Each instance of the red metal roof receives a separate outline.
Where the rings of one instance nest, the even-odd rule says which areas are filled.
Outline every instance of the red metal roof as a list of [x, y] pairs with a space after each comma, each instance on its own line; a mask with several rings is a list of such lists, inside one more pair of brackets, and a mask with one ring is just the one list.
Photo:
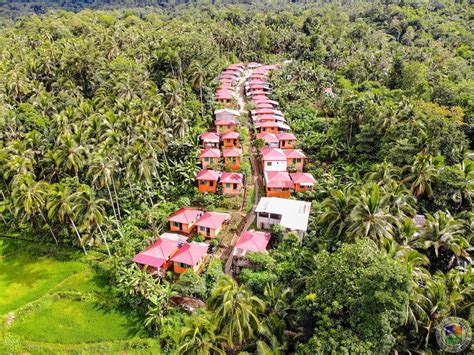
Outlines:
[[173, 252], [178, 249], [180, 244], [185, 242], [187, 239], [186, 237], [175, 234], [169, 234], [173, 238], [167, 237], [161, 237], [154, 243], [142, 252], [136, 255], [133, 259], [133, 261], [140, 264], [152, 266], [158, 268], [162, 266], [170, 257]]
[[226, 213], [214, 212], [207, 212], [202, 216], [200, 218], [196, 223], [197, 226], [200, 226], [213, 229], [216, 229], [222, 226], [223, 223], [231, 218], [230, 214]]
[[272, 114], [257, 114], [256, 119], [259, 120], [282, 120], [282, 116], [278, 117], [276, 115]]
[[204, 141], [219, 141], [219, 134], [215, 132], [205, 132], [201, 134], [200, 138]]
[[256, 108], [258, 109], [262, 109], [273, 108], [273, 105], [268, 102], [256, 102]]
[[277, 123], [279, 122], [263, 121], [258, 121], [257, 123], [256, 121], [255, 127], [259, 128], [262, 127], [279, 127], [281, 126]]
[[221, 155], [221, 153], [219, 149], [214, 148], [210, 148], [208, 149], [202, 149], [200, 154], [200, 158], [211, 157], [215, 157], [219, 158]]
[[223, 157], [240, 157], [242, 153], [240, 149], [236, 148], [230, 148], [228, 149], [223, 149]]
[[186, 208], [181, 208], [169, 217], [169, 221], [173, 222], [177, 222], [187, 224], [193, 223], [196, 219], [196, 217], [197, 217], [203, 214], [203, 211], [197, 210], [198, 209]]
[[295, 184], [299, 184], [314, 185], [314, 184], [316, 181], [312, 174], [299, 172], [300, 173], [292, 173], [291, 172], [290, 177]]
[[271, 238], [271, 233], [265, 232], [250, 230], [252, 231], [247, 231], [241, 234], [241, 235], [235, 246], [236, 248], [244, 250], [248, 252], [264, 252], [266, 249], [269, 242]]
[[229, 125], [236, 125], [237, 123], [236, 121], [229, 119], [225, 118], [221, 118], [223, 119], [216, 120], [215, 124], [216, 126]]
[[306, 157], [302, 151], [303, 150], [297, 149], [286, 149], [288, 150], [284, 150], [284, 153], [287, 158], [306, 158]]
[[288, 172], [284, 171], [265, 171], [264, 174], [265, 181], [265, 185], [268, 187], [275, 188], [293, 188], [294, 184], [289, 175]]
[[206, 255], [209, 247], [209, 245], [205, 243], [200, 243], [193, 242], [189, 243], [185, 243], [179, 250], [170, 260], [174, 262], [179, 262], [187, 265], [194, 266], [199, 263], [204, 255]]
[[222, 135], [222, 139], [235, 139], [239, 138], [240, 134], [238, 132], [230, 131], [228, 132], [227, 132]]
[[219, 179], [220, 173], [219, 171], [209, 170], [204, 169], [200, 171], [195, 178], [195, 179], [200, 180], [211, 180], [216, 181]]
[[273, 142], [278, 143], [279, 141], [276, 135], [271, 133], [263, 132], [258, 134], [257, 135], [257, 139], [263, 139], [266, 143], [270, 143]]
[[275, 136], [277, 136], [278, 140], [296, 140], [296, 136], [294, 134], [290, 133], [279, 133]]
[[266, 147], [261, 149], [262, 160], [267, 161], [284, 161], [287, 159], [285, 155], [281, 149], [275, 148], [270, 148]]
[[236, 183], [241, 184], [243, 180], [243, 174], [239, 173], [223, 172], [221, 176], [221, 183]]

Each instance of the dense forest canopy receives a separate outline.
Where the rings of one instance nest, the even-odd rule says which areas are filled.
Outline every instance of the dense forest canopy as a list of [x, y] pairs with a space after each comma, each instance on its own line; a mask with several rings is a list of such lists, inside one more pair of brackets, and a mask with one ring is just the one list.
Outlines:
[[[474, 143], [473, 10], [468, 4], [443, 1], [426, 3], [374, 3], [281, 5], [281, 11], [261, 10], [270, 5], [218, 7], [208, 4], [153, 11], [112, 11], [52, 12], [45, 15], [22, 18], [0, 30], [0, 223], [2, 230], [20, 232], [32, 239], [71, 244], [87, 252], [92, 249], [113, 255], [105, 264], [117, 296], [133, 312], [146, 321], [151, 336], [160, 339], [163, 350], [184, 353], [254, 352], [261, 353], [380, 353], [437, 350], [434, 331], [440, 318], [456, 315], [472, 321], [473, 282], [472, 269]], [[268, 254], [248, 256], [254, 267], [244, 270], [235, 280], [223, 275], [219, 260], [213, 260], [202, 274], [185, 274], [175, 283], [157, 280], [131, 263], [131, 258], [166, 228], [167, 217], [179, 207], [188, 205], [222, 207], [225, 202], [218, 196], [198, 195], [193, 183], [197, 170], [198, 135], [212, 124], [216, 78], [224, 66], [238, 61], [282, 64], [282, 69], [271, 76], [273, 94], [308, 157], [307, 169], [318, 179], [315, 191], [299, 194], [297, 198], [313, 202], [309, 230], [301, 246], [293, 234], [285, 235], [276, 227], [272, 232], [274, 243]], [[206, 301], [207, 307], [190, 316], [169, 301], [176, 292]], [[423, 216], [424, 223], [416, 223], [415, 216]]]

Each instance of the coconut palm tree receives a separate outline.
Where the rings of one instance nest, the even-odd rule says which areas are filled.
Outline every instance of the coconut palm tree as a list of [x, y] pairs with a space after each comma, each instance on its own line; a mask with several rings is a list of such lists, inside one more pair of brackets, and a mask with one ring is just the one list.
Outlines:
[[193, 317], [190, 322], [183, 327], [180, 336], [180, 346], [177, 351], [178, 354], [196, 354], [200, 355], [215, 354], [225, 354], [223, 347], [223, 342], [225, 339], [221, 336], [217, 335], [218, 328], [217, 330], [216, 324], [201, 316]]
[[73, 192], [69, 186], [58, 183], [50, 186], [46, 207], [48, 211], [48, 219], [56, 219], [62, 223], [70, 224], [73, 228], [84, 252], [87, 256], [87, 252], [84, 245], [82, 237], [74, 221], [77, 217], [74, 213], [74, 209], [77, 209], [77, 204], [80, 203], [80, 194]]
[[44, 222], [47, 226], [57, 245], [58, 243], [57, 237], [45, 217], [43, 211], [46, 205], [46, 200], [48, 192], [49, 186], [46, 182], [35, 182], [31, 174], [19, 174], [20, 178], [15, 181], [17, 181], [12, 191], [12, 195], [15, 206], [15, 215], [22, 213], [26, 219], [30, 220], [36, 213], [40, 215]]
[[405, 167], [404, 170], [408, 172], [408, 174], [401, 182], [411, 182], [410, 191], [417, 197], [425, 196], [430, 199], [432, 198], [432, 182], [437, 175], [439, 170], [443, 165], [445, 159], [441, 156], [433, 157], [424, 153], [417, 154], [417, 156], [412, 166]]
[[349, 225], [348, 217], [353, 203], [351, 191], [350, 187], [343, 190], [333, 190], [329, 192], [329, 196], [321, 203], [321, 213], [318, 218], [318, 219], [321, 224], [326, 226], [326, 235], [333, 233], [335, 233], [336, 237], [341, 237], [347, 229]]
[[78, 215], [82, 216], [81, 221], [81, 227], [92, 232], [93, 232], [96, 227], [99, 231], [99, 232], [106, 247], [109, 257], [111, 257], [110, 249], [109, 248], [106, 237], [102, 231], [101, 224], [103, 224], [105, 216], [105, 210], [104, 206], [108, 202], [104, 199], [97, 199], [92, 191], [93, 190], [86, 186], [81, 187], [84, 191], [84, 197], [83, 201], [75, 206], [77, 208], [73, 211]]
[[464, 229], [462, 223], [451, 216], [449, 212], [439, 211], [433, 214], [426, 214], [426, 219], [423, 231], [417, 239], [413, 240], [413, 246], [417, 248], [433, 250], [436, 258], [440, 258], [442, 265], [438, 265], [448, 270], [455, 266], [455, 261], [459, 261], [464, 258], [470, 259], [468, 251], [470, 244], [467, 235], [464, 235]]
[[262, 329], [262, 320], [260, 314], [265, 308], [264, 302], [260, 299], [252, 294], [245, 285], [238, 285], [229, 275], [224, 275], [218, 282], [208, 302], [209, 309], [214, 313], [216, 322], [218, 329], [221, 329], [226, 339], [228, 346], [232, 348], [235, 345], [240, 345], [245, 341], [253, 339]]
[[392, 239], [395, 231], [394, 226], [398, 223], [397, 219], [392, 216], [389, 211], [388, 198], [383, 195], [379, 186], [374, 183], [370, 183], [361, 189], [355, 199], [354, 207], [349, 216], [351, 224], [347, 231], [348, 238], [355, 239], [361, 237], [368, 237], [379, 243], [386, 239]]

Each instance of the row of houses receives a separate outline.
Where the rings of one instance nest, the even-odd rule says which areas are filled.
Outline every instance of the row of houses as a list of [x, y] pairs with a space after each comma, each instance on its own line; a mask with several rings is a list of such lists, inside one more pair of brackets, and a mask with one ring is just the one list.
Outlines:
[[168, 270], [172, 270], [178, 274], [184, 272], [189, 269], [196, 272], [200, 269], [208, 254], [209, 248], [209, 243], [201, 242], [188, 241], [189, 236], [196, 233], [207, 239], [212, 239], [217, 237], [224, 227], [231, 220], [231, 215], [227, 213], [215, 212], [205, 212], [197, 209], [189, 208], [182, 208], [170, 216], [168, 220], [169, 224], [169, 232], [164, 233], [151, 245], [146, 249], [135, 256], [133, 261], [144, 268], [146, 265], [148, 271], [161, 275]]
[[268, 79], [268, 72], [280, 68], [274, 65], [268, 65], [257, 68], [249, 77], [246, 84], [246, 95], [255, 103], [255, 109], [251, 111], [252, 122], [258, 133], [256, 138], [263, 141], [264, 146], [260, 151], [266, 196], [273, 197], [289, 198], [292, 192], [302, 192], [314, 190], [315, 179], [311, 174], [303, 172], [306, 157], [302, 149], [296, 149], [297, 138], [290, 132], [291, 128], [286, 123], [286, 119], [280, 110], [278, 101], [271, 100], [268, 96], [272, 91]]
[[238, 82], [242, 73], [243, 73], [245, 66], [241, 63], [239, 63], [230, 65], [223, 70], [218, 76], [219, 86], [216, 92], [216, 101], [222, 103], [230, 103], [234, 98], [236, 92], [232, 89]]
[[[239, 118], [241, 112], [228, 108], [214, 110], [215, 119], [214, 124], [217, 131], [211, 132], [205, 132], [200, 135], [201, 149], [199, 157], [202, 169], [196, 176], [198, 187], [198, 191], [202, 193], [216, 193], [219, 185], [222, 187], [222, 194], [232, 196], [239, 195], [242, 189], [244, 182], [244, 174], [236, 172], [241, 168], [242, 152], [239, 132], [241, 124]], [[228, 66], [219, 76], [220, 86], [216, 93], [216, 101], [223, 103], [230, 102], [234, 94], [234, 86], [239, 82], [241, 75], [244, 71], [244, 65], [240, 63]], [[218, 171], [222, 165], [225, 170], [229, 170], [232, 172], [224, 172]], [[223, 87], [232, 92], [232, 94], [227, 95], [226, 91], [223, 91]]]

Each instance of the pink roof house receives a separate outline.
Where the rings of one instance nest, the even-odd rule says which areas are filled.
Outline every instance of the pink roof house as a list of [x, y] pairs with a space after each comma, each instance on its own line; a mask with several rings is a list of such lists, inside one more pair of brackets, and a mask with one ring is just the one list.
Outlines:
[[203, 132], [200, 137], [203, 147], [204, 148], [218, 148], [219, 146], [219, 134], [215, 132]]
[[271, 234], [267, 232], [256, 231], [254, 230], [250, 230], [242, 233], [234, 248], [233, 253], [234, 256], [244, 256], [248, 252], [265, 252], [268, 244], [271, 238]]
[[224, 118], [225, 119], [222, 119], [215, 121], [215, 123], [217, 130], [223, 134], [230, 131], [234, 131], [236, 130], [236, 126], [239, 126], [239, 123], [236, 121], [237, 120]]
[[215, 193], [217, 188], [217, 183], [219, 179], [220, 175], [220, 171], [209, 170], [203, 169], [197, 174], [195, 178], [198, 182], [198, 188], [199, 192], [204, 193], [206, 192]]
[[299, 172], [297, 173], [292, 173], [291, 172], [290, 177], [294, 184], [295, 192], [298, 192], [313, 191], [316, 181], [312, 174], [308, 173], [305, 173]]
[[196, 225], [198, 228], [198, 233], [204, 237], [213, 238], [217, 237], [219, 233], [222, 229], [225, 222], [229, 221], [231, 218], [230, 214], [226, 213], [214, 212], [205, 212], [196, 223]]
[[222, 186], [222, 188], [223, 194], [227, 195], [234, 196], [239, 194], [243, 185], [243, 174], [239, 173], [223, 172], [221, 176], [220, 182]]
[[205, 169], [211, 167], [215, 167], [218, 165], [221, 154], [220, 150], [215, 148], [211, 148], [209, 149], [202, 149], [200, 155], [200, 159], [202, 164], [202, 168]]
[[173, 268], [176, 273], [182, 273], [190, 269], [196, 273], [200, 268], [207, 255], [209, 245], [205, 243], [189, 242], [191, 243], [186, 243], [175, 253], [171, 259], [173, 263]]
[[282, 151], [284, 152], [284, 153], [287, 158], [287, 164], [289, 168], [293, 167], [299, 172], [303, 171], [304, 161], [306, 157], [302, 151], [303, 150], [297, 149], [287, 149]]
[[170, 231], [175, 232], [179, 232], [189, 234], [193, 232], [196, 223], [198, 219], [202, 216], [204, 212], [196, 209], [188, 208], [181, 208], [176, 212], [172, 214], [169, 218], [170, 227]]
[[266, 197], [272, 197], [289, 198], [291, 194], [291, 190], [294, 188], [294, 184], [289, 175], [287, 171], [264, 171], [264, 181], [266, 193]]
[[263, 139], [264, 142], [267, 147], [276, 148], [280, 147], [279, 146], [279, 141], [276, 135], [275, 134], [263, 132], [264, 133], [261, 133], [257, 134], [257, 139]]
[[226, 169], [237, 170], [240, 168], [241, 156], [242, 152], [240, 149], [236, 148], [230, 148], [228, 149], [224, 149], [222, 155], [223, 153], [224, 164], [226, 168]]
[[284, 133], [279, 133], [278, 132], [277, 137], [279, 141], [279, 148], [284, 149], [294, 149], [296, 145], [296, 137], [294, 134], [287, 132]]
[[165, 270], [169, 265], [169, 261], [171, 257], [187, 239], [187, 237], [172, 233], [164, 233], [157, 241], [143, 251], [136, 255], [133, 259], [134, 262], [141, 265], [150, 267], [156, 270], [161, 269]]
[[281, 149], [275, 148], [262, 148], [260, 152], [262, 157], [262, 163], [264, 171], [286, 171], [287, 169], [288, 160], [284, 153]]
[[226, 147], [238, 147], [240, 146], [239, 142], [239, 138], [240, 134], [238, 132], [230, 131], [225, 133], [224, 133], [221, 138], [223, 143], [223, 146]]

